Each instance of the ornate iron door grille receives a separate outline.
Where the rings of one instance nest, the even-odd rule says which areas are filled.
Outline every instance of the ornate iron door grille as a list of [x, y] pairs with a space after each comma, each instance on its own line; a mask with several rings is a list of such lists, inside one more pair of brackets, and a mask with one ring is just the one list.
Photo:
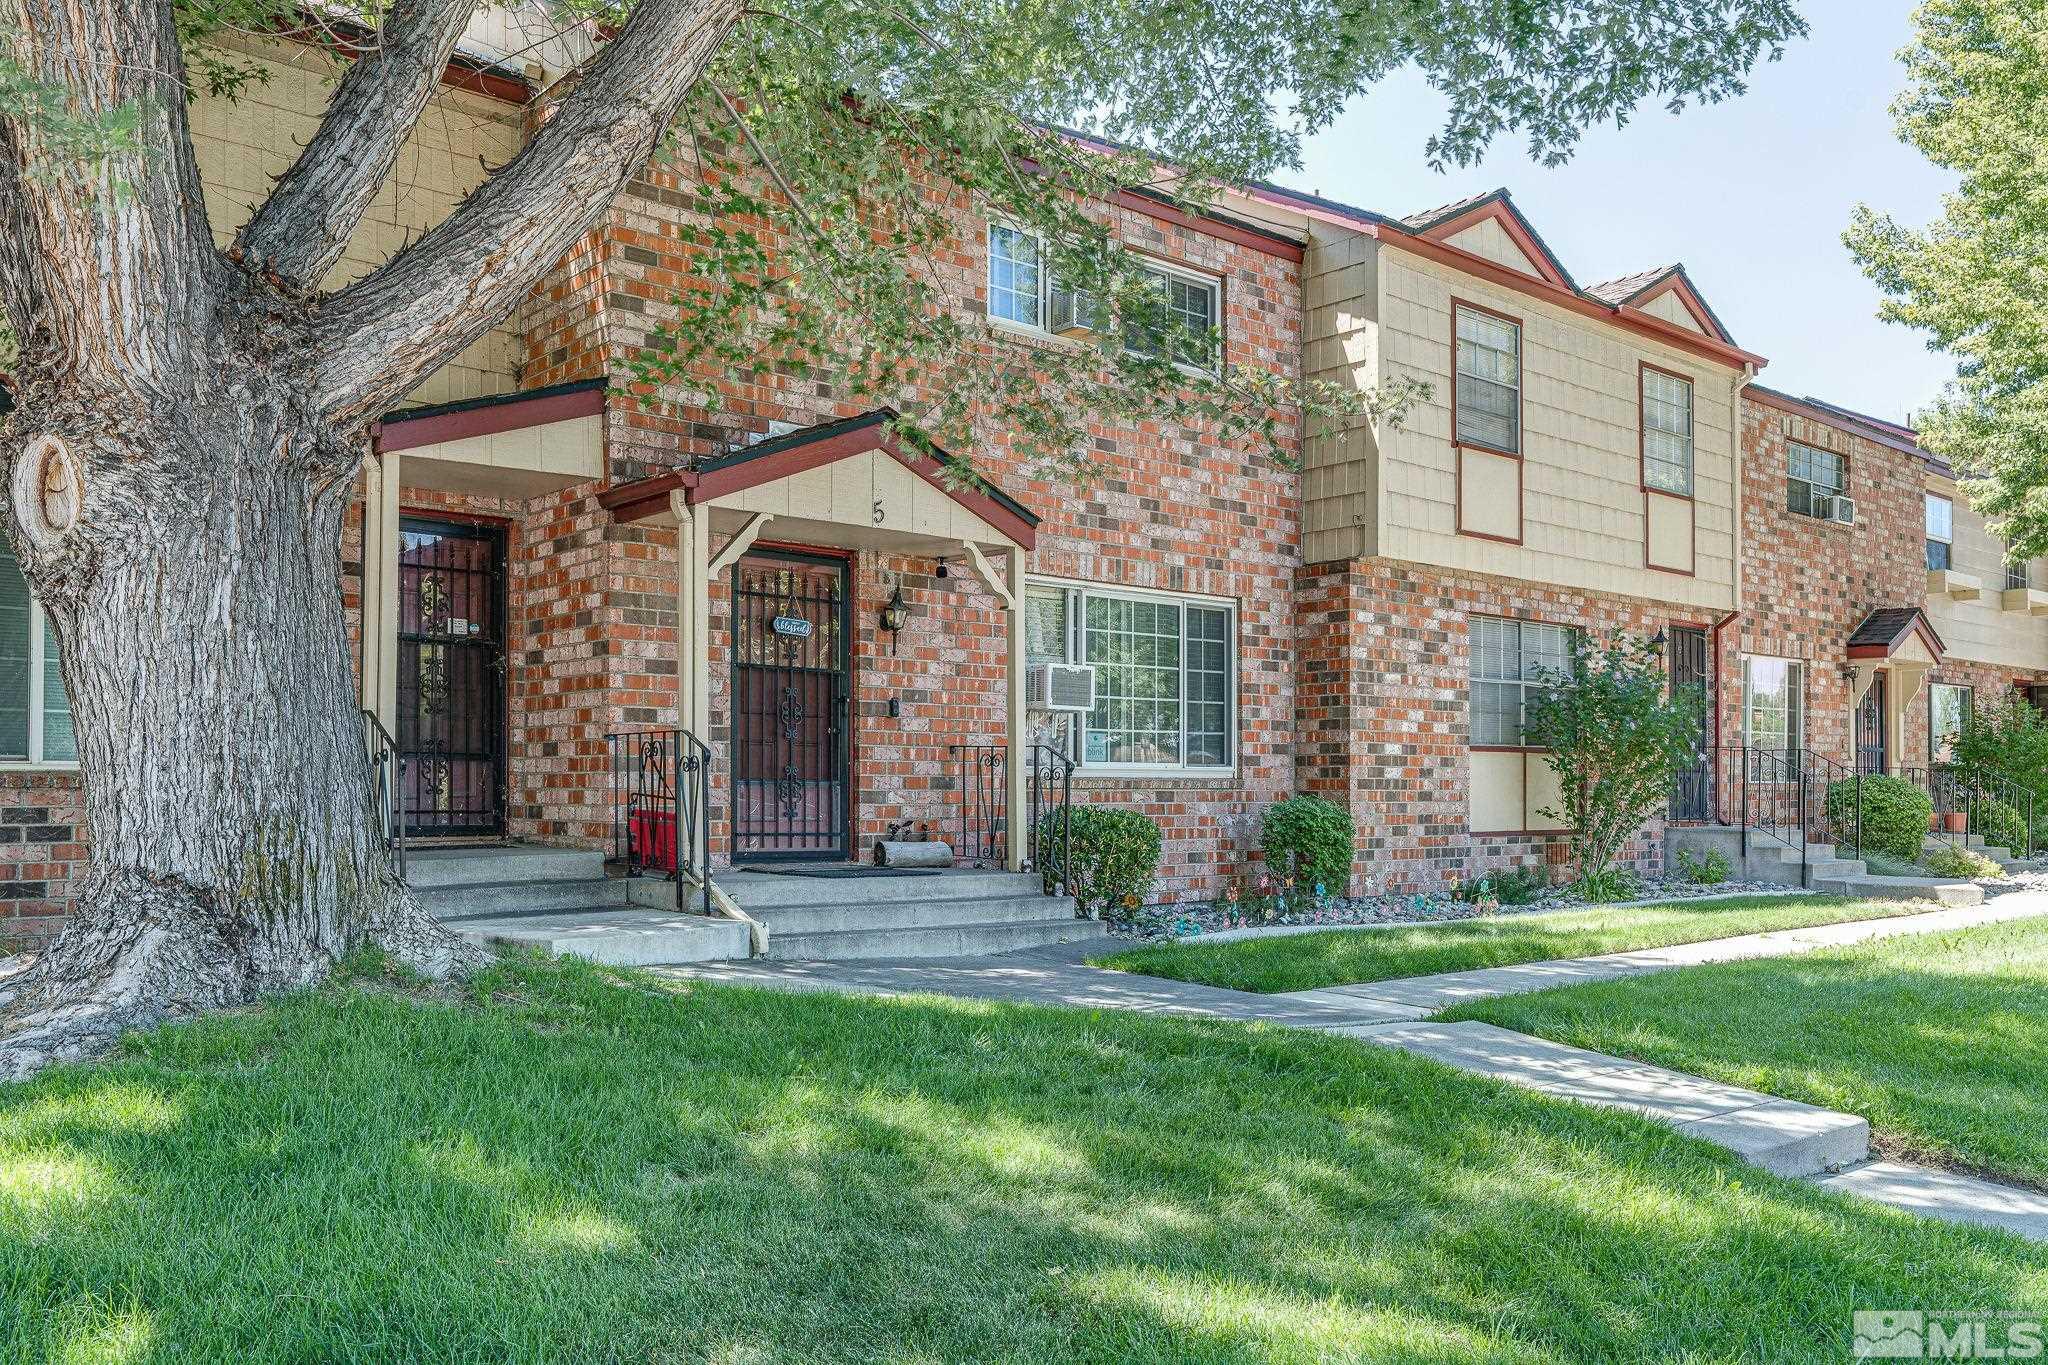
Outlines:
[[1688, 686], [1699, 689], [1699, 736], [1694, 764], [1677, 775], [1671, 802], [1670, 818], [1677, 821], [1700, 822], [1710, 819], [1713, 784], [1710, 685], [1707, 631], [1694, 627], [1673, 627], [1668, 631], [1670, 687], [1674, 695]]
[[780, 552], [745, 556], [734, 568], [732, 729], [734, 858], [746, 861], [846, 859], [851, 856], [849, 760], [850, 624], [845, 562], [826, 557]]
[[1856, 710], [1857, 771], [1867, 774], [1882, 774], [1887, 772], [1886, 675], [1880, 671], [1873, 678], [1870, 687]]
[[404, 759], [404, 810], [408, 835], [500, 835], [504, 829], [505, 661], [505, 536], [502, 528], [407, 518], [400, 524], [397, 747]]

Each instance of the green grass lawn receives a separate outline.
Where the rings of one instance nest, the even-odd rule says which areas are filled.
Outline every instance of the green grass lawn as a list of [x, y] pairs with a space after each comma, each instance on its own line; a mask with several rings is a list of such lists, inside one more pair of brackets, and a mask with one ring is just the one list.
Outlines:
[[1935, 1225], [1775, 1179], [1645, 1120], [1548, 1101], [1353, 1041], [1260, 1027], [969, 1003], [668, 989], [586, 968], [518, 963], [482, 978], [483, 1003], [420, 1002], [391, 990], [343, 986], [133, 1039], [122, 1059], [0, 1089], [0, 1361], [21, 1362], [1329, 1361], [1778, 1360], [1846, 1356], [1854, 1306], [2036, 1307], [2048, 1301], [2048, 1250], [1981, 1230]]
[[1933, 936], [1899, 939], [1794, 958], [1708, 966], [1596, 985], [1577, 986], [1461, 1008], [1449, 1017], [1480, 1018], [1523, 1031], [1865, 1116], [1882, 1148], [1898, 1155], [1993, 1172], [2048, 1189], [2048, 921], [2033, 920]]
[[1623, 908], [1586, 908], [1501, 916], [1441, 924], [1326, 932], [1206, 944], [1198, 940], [1128, 949], [1092, 959], [1098, 966], [1239, 990], [1272, 993], [1674, 945], [1742, 934], [1923, 912], [1926, 904], [1852, 900], [1844, 897], [1778, 895]]

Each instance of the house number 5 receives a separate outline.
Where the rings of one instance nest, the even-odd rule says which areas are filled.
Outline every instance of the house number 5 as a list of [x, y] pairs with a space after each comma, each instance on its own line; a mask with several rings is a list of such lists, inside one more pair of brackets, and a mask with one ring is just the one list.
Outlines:
[[872, 503], [872, 516], [873, 524], [877, 526], [883, 525], [886, 519], [886, 514], [883, 500], [877, 499]]

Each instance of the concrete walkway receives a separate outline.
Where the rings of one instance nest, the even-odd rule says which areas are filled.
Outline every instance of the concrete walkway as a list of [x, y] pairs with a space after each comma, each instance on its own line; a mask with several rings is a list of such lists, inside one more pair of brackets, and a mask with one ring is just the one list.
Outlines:
[[1100, 945], [1068, 945], [989, 958], [828, 963], [730, 962], [654, 970], [693, 980], [801, 991], [822, 990], [890, 996], [917, 994], [1266, 1023], [1335, 1034], [1422, 1055], [1456, 1068], [1575, 1101], [1631, 1111], [1718, 1145], [1771, 1172], [1935, 1218], [1997, 1227], [2048, 1242], [2048, 1196], [1926, 1168], [1869, 1159], [1869, 1127], [1864, 1119], [1475, 1022], [1436, 1023], [1429, 1016], [1466, 1001], [1717, 962], [1796, 954], [1872, 940], [1946, 931], [2048, 915], [2048, 893], [2024, 891], [1978, 906], [1716, 940], [1673, 947], [1283, 994], [1260, 995], [1093, 968], [1084, 959]]

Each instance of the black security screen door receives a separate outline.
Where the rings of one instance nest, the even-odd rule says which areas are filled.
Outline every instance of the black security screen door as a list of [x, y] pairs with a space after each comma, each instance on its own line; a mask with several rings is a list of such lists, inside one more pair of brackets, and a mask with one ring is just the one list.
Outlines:
[[734, 859], [742, 862], [850, 857], [848, 700], [850, 692], [846, 566], [842, 560], [793, 553], [745, 556], [734, 569], [733, 690]]
[[402, 522], [399, 570], [397, 744], [406, 761], [403, 796], [408, 832], [415, 835], [496, 835], [504, 830], [505, 651], [505, 536], [501, 528], [405, 518]]
[[1670, 819], [1684, 821], [1703, 821], [1709, 818], [1712, 786], [1709, 681], [1709, 652], [1707, 631], [1694, 627], [1672, 627], [1668, 633], [1670, 689], [1674, 698], [1689, 688], [1694, 689], [1699, 729], [1694, 761], [1678, 774], [1671, 800]]
[[1888, 768], [1886, 714], [1887, 710], [1886, 673], [1877, 672], [1858, 707], [1856, 715], [1856, 745], [1857, 771], [1867, 774], [1884, 774]]

